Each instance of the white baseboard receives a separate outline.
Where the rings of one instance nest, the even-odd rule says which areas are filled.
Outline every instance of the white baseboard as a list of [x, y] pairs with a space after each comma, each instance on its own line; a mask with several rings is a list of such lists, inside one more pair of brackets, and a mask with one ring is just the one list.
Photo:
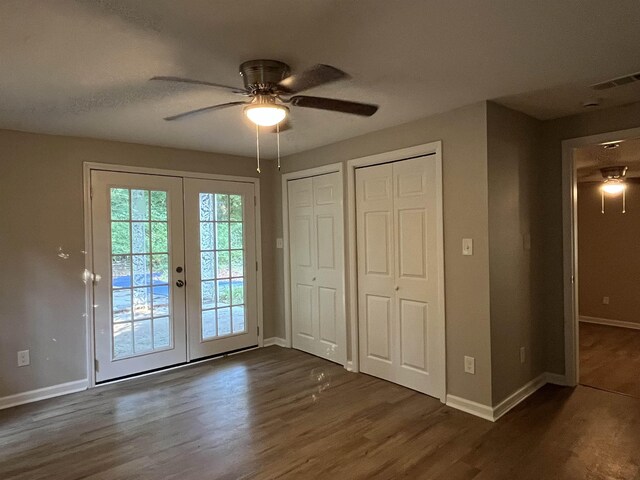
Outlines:
[[85, 390], [88, 388], [88, 380], [86, 379], [76, 381], [55, 385], [38, 389], [16, 394], [0, 398], [0, 409], [4, 409], [19, 405], [77, 392]]
[[569, 385], [566, 379], [566, 375], [557, 374], [549, 372], [546, 372], [545, 375], [546, 379], [546, 383], [562, 386], [567, 386]]
[[446, 395], [446, 405], [451, 407], [479, 417], [494, 422], [493, 411], [492, 407], [449, 394]]
[[580, 322], [591, 323], [611, 326], [625, 328], [636, 329], [640, 329], [640, 323], [610, 319], [601, 318], [595, 317], [584, 316], [580, 316], [579, 319]]
[[285, 339], [278, 337], [271, 337], [269, 338], [265, 338], [263, 341], [263, 346], [266, 347], [275, 345], [280, 347], [287, 348], [287, 343]]
[[523, 401], [547, 383], [547, 377], [545, 373], [543, 373], [536, 378], [530, 381], [518, 389], [493, 408], [493, 421], [497, 420], [517, 405]]
[[490, 421], [494, 422], [534, 393], [543, 386], [548, 383], [565, 386], [567, 383], [564, 375], [545, 372], [527, 383], [518, 389], [494, 407], [482, 404], [449, 394], [446, 397], [446, 405]]

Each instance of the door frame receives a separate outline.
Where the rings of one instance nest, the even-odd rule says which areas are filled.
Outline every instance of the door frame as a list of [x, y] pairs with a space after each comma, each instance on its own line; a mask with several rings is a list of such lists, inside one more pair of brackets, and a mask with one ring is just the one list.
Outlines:
[[[344, 183], [343, 172], [343, 163], [334, 163], [318, 167], [287, 173], [282, 175], [281, 185], [282, 191], [282, 211], [283, 233], [284, 289], [284, 301], [285, 331], [284, 346], [288, 348], [292, 348], [292, 330], [291, 297], [290, 293], [291, 285], [290, 258], [289, 231], [289, 215], [288, 182], [292, 180], [314, 177], [326, 174], [334, 173], [338, 173], [340, 177], [340, 181]], [[347, 276], [345, 267], [343, 275], [343, 281], [344, 289], [340, 304], [345, 320], [345, 325], [347, 329], [345, 333], [345, 338], [348, 338], [349, 320], [346, 314], [346, 300]], [[341, 253], [343, 256], [343, 260], [346, 260], [346, 245], [343, 245]], [[343, 233], [345, 226], [344, 203], [344, 189], [343, 192]], [[347, 350], [348, 344], [343, 347]], [[346, 235], [343, 236], [346, 242]]]
[[254, 184], [255, 206], [255, 219], [257, 274], [257, 310], [259, 331], [258, 338], [258, 347], [262, 347], [264, 331], [263, 318], [263, 302], [262, 277], [263, 267], [262, 260], [260, 179], [256, 177], [249, 177], [212, 174], [199, 172], [165, 169], [93, 162], [83, 162], [83, 193], [84, 241], [85, 269], [83, 275], [85, 282], [85, 311], [87, 366], [88, 389], [96, 387], [95, 374], [95, 346], [93, 304], [94, 306], [93, 285], [93, 247], [92, 228], [93, 222], [92, 213], [91, 172], [95, 170], [137, 174], [142, 174], [225, 181], [248, 183]]
[[578, 244], [577, 189], [576, 167], [574, 157], [574, 149], [594, 144], [625, 140], [640, 137], [640, 128], [634, 128], [562, 140], [562, 195], [563, 229], [563, 274], [564, 320], [564, 356], [565, 370], [563, 382], [569, 386], [576, 386], [579, 381], [579, 312]]
[[442, 176], [442, 141], [436, 141], [420, 145], [353, 159], [347, 161], [348, 249], [350, 314], [349, 318], [351, 341], [351, 358], [349, 370], [359, 372], [359, 340], [358, 295], [357, 267], [356, 208], [356, 186], [355, 181], [356, 169], [371, 166], [425, 156], [433, 156], [436, 163], [436, 181], [437, 189], [436, 196], [437, 234], [437, 264], [439, 285], [438, 304], [440, 315], [437, 320], [440, 326], [441, 337], [436, 340], [441, 352], [441, 363], [433, 367], [439, 373], [439, 398], [444, 403], [446, 399], [446, 323], [445, 306], [444, 251], [443, 199]]

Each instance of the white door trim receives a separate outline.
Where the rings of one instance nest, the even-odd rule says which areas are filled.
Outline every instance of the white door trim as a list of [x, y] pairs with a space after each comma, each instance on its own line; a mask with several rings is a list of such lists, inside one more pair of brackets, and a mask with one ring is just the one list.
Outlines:
[[[281, 187], [282, 189], [282, 211], [283, 235], [284, 286], [285, 344], [286, 348], [292, 348], [292, 327], [290, 291], [291, 285], [290, 260], [289, 229], [289, 212], [288, 189], [288, 181], [332, 173], [339, 173], [342, 182], [343, 180], [343, 163], [334, 163], [329, 165], [287, 173], [282, 175]], [[340, 302], [348, 325], [350, 321], [346, 315], [346, 300], [344, 294]], [[343, 279], [346, 287], [346, 268], [345, 271], [345, 278]], [[343, 246], [343, 256], [345, 250]]]
[[356, 213], [355, 170], [359, 168], [408, 159], [428, 155], [434, 155], [436, 163], [437, 205], [437, 256], [439, 283], [439, 306], [440, 316], [438, 320], [441, 326], [442, 336], [437, 341], [442, 352], [442, 363], [433, 368], [438, 371], [441, 385], [438, 387], [440, 400], [444, 403], [446, 399], [446, 338], [444, 272], [443, 210], [442, 173], [442, 141], [437, 141], [416, 146], [354, 159], [347, 161], [348, 226], [347, 230], [348, 244], [349, 286], [349, 296], [350, 300], [348, 322], [350, 327], [351, 343], [351, 356], [349, 366], [352, 371], [359, 371], [359, 347], [358, 343], [359, 333], [358, 311], [357, 258]]
[[601, 143], [640, 137], [640, 128], [634, 128], [569, 139], [562, 141], [562, 181], [563, 225], [563, 274], [564, 296], [564, 327], [565, 381], [567, 385], [574, 386], [578, 384], [579, 374], [579, 326], [578, 291], [578, 252], [577, 187], [576, 168], [573, 155], [576, 148]]
[[258, 340], [258, 346], [262, 348], [264, 335], [263, 314], [262, 270], [261, 211], [260, 179], [256, 177], [248, 177], [212, 174], [197, 172], [122, 165], [92, 162], [83, 162], [83, 191], [84, 195], [83, 216], [84, 220], [85, 288], [85, 296], [87, 356], [87, 382], [88, 388], [95, 388], [95, 355], [93, 307], [94, 303], [92, 283], [92, 278], [86, 278], [93, 273], [93, 251], [91, 193], [91, 171], [96, 170], [140, 174], [163, 175], [177, 177], [231, 181], [254, 184], [255, 202], [256, 259], [258, 263], [257, 278], [257, 310], [259, 331]]

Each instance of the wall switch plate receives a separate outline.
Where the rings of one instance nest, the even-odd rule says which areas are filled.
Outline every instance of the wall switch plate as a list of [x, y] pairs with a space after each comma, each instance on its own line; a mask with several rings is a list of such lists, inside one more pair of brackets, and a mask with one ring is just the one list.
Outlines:
[[602, 299], [602, 303], [605, 305], [609, 305], [610, 301], [610, 298], [608, 296], [604, 296]]
[[526, 350], [524, 346], [520, 347], [520, 361], [523, 365], [525, 363], [526, 357]]
[[17, 351], [18, 367], [26, 366], [30, 365], [30, 357], [29, 350], [22, 350], [24, 351]]
[[277, 238], [276, 241], [276, 248], [278, 249], [282, 249], [283, 247], [283, 239], [281, 238]]
[[473, 240], [470, 238], [463, 238], [462, 243], [462, 254], [465, 256], [469, 256], [473, 255]]
[[471, 374], [475, 374], [475, 357], [465, 356], [464, 359], [464, 364], [465, 372]]

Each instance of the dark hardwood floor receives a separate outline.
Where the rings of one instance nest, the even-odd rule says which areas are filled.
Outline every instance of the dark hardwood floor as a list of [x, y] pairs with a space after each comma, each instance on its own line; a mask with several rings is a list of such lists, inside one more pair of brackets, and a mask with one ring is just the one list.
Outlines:
[[486, 480], [491, 479], [640, 479], [640, 400], [584, 387], [574, 389], [546, 386], [494, 424], [442, 405], [439, 401], [367, 375], [347, 373], [342, 367], [294, 350], [270, 347], [174, 371], [0, 411], [0, 478], [5, 479], [267, 479], [271, 478], [390, 479]]
[[580, 338], [580, 383], [596, 388], [640, 398], [640, 330], [629, 329], [581, 322], [579, 334]]

